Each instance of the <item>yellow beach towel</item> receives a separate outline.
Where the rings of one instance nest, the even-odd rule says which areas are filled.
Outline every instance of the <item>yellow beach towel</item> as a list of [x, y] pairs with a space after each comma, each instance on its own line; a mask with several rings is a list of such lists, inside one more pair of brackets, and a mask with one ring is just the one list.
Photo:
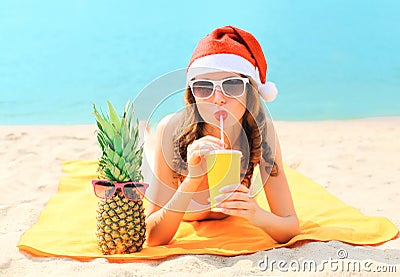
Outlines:
[[[354, 208], [344, 203], [329, 193], [318, 184], [297, 172], [285, 166], [286, 173], [303, 233], [295, 237], [285, 244], [278, 244], [259, 228], [252, 226], [243, 219], [236, 217], [231, 217], [221, 220], [213, 220], [197, 222], [182, 222], [174, 238], [169, 245], [150, 247], [145, 244], [141, 252], [131, 254], [103, 256], [97, 247], [95, 232], [97, 199], [94, 195], [91, 184], [91, 180], [96, 178], [97, 161], [72, 161], [63, 163], [63, 173], [57, 194], [52, 197], [40, 215], [38, 222], [23, 234], [18, 245], [19, 249], [34, 256], [49, 257], [66, 257], [85, 261], [100, 257], [105, 258], [112, 262], [123, 262], [147, 259], [158, 259], [174, 255], [189, 254], [208, 254], [230, 256], [252, 253], [263, 250], [291, 245], [298, 241], [310, 240], [319, 241], [337, 240], [349, 243], [363, 245], [371, 245], [385, 242], [397, 236], [399, 230], [389, 220], [383, 217], [366, 216]], [[257, 200], [266, 206], [265, 196]]]

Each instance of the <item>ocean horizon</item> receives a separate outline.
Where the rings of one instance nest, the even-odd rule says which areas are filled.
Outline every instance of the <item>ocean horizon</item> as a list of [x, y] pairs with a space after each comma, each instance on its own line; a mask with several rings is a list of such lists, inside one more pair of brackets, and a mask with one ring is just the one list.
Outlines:
[[[276, 83], [279, 93], [276, 101], [266, 104], [273, 119], [294, 121], [337, 120], [376, 117], [400, 116], [400, 54], [400, 31], [398, 17], [400, 2], [392, 0], [374, 1], [304, 1], [297, 3], [290, 1], [252, 1], [251, 5], [236, 1], [225, 2], [205, 1], [201, 4], [193, 2], [155, 3], [151, 2], [137, 3], [133, 1], [122, 0], [112, 4], [104, 1], [27, 1], [5, 1], [0, 3], [0, 125], [53, 125], [94, 124], [93, 103], [106, 111], [108, 99], [121, 111], [127, 100], [135, 100], [146, 94], [137, 104], [139, 108], [156, 106], [158, 118], [183, 106], [181, 91], [171, 91], [174, 95], [171, 99], [163, 99], [161, 105], [156, 105], [155, 99], [160, 100], [157, 90], [147, 89], [172, 72], [184, 70], [198, 41], [218, 26], [233, 25], [251, 32], [259, 40], [268, 61], [267, 79]], [[184, 82], [182, 74], [172, 75], [182, 91]]]

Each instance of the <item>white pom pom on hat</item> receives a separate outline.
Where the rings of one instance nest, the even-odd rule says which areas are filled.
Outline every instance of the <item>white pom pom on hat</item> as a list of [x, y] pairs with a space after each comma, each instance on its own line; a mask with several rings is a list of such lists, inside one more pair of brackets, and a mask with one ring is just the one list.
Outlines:
[[265, 84], [259, 85], [258, 90], [259, 88], [259, 93], [264, 100], [268, 102], [269, 102], [273, 101], [276, 97], [278, 93], [275, 83], [271, 82], [266, 82]]
[[260, 45], [254, 36], [248, 32], [232, 26], [225, 26], [216, 29], [199, 41], [193, 53], [187, 69], [187, 83], [195, 77], [200, 74], [222, 71], [234, 72], [251, 77], [257, 83], [260, 96], [266, 101], [273, 101], [276, 97], [278, 92], [275, 84], [266, 80], [267, 64], [264, 54]]

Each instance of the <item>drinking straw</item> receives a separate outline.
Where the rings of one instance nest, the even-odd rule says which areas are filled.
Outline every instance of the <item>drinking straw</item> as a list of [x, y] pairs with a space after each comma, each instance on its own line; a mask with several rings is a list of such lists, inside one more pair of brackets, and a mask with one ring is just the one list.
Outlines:
[[224, 116], [220, 115], [220, 125], [219, 123], [220, 131], [220, 140], [222, 144], [224, 144], [224, 140], [223, 125], [223, 117]]

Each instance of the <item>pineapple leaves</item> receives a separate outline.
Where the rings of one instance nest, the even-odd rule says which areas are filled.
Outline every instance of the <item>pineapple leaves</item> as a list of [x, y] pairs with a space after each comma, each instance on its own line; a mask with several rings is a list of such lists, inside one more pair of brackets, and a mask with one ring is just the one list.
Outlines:
[[114, 107], [111, 103], [110, 101], [106, 102], [108, 103], [109, 116], [111, 125], [114, 126], [115, 130], [119, 130], [121, 125], [118, 114], [117, 113]]
[[121, 156], [123, 151], [122, 138], [118, 132], [117, 134], [115, 134], [113, 142], [114, 149], [116, 153], [120, 156]]
[[104, 116], [100, 115], [94, 104], [94, 113], [96, 117], [97, 121], [97, 125], [99, 129], [99, 131], [105, 135], [109, 139], [111, 139], [114, 132], [113, 131], [112, 125], [110, 123]]
[[133, 121], [134, 107], [128, 100], [121, 116], [118, 115], [116, 110], [110, 101], [108, 101], [108, 114], [100, 114], [94, 104], [94, 113], [96, 117], [97, 125], [98, 129], [97, 134], [97, 140], [102, 151], [102, 155], [99, 161], [98, 171], [101, 176], [111, 181], [123, 182], [130, 181], [140, 182], [144, 179], [141, 171], [143, 151], [143, 145], [138, 143], [140, 139], [139, 130], [139, 120]]

